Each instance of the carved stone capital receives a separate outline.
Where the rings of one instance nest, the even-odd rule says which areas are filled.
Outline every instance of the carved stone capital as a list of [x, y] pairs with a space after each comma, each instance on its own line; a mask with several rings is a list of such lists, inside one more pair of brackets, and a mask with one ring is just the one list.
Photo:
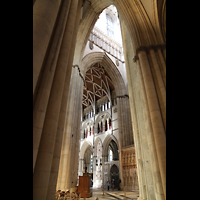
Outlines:
[[139, 59], [138, 55], [135, 55], [133, 59], [134, 63], [135, 62]]
[[144, 52], [148, 53], [148, 48], [145, 46], [141, 46], [136, 49], [136, 54], [137, 56], [139, 52], [142, 51], [146, 51]]
[[157, 49], [158, 48], [162, 50], [166, 49], [166, 44], [161, 44], [163, 45], [157, 45]]
[[141, 46], [136, 49], [136, 54], [134, 58], [133, 59], [134, 63], [138, 58], [137, 57], [139, 52], [142, 51], [144, 51], [148, 54], [151, 49], [153, 49], [155, 51], [160, 48], [162, 50], [166, 48], [166, 44], [163, 44], [159, 45], [155, 45], [145, 46]]
[[152, 48], [154, 51], [157, 51], [157, 46], [155, 45], [151, 45], [149, 47], [148, 45], [148, 50], [149, 52]]

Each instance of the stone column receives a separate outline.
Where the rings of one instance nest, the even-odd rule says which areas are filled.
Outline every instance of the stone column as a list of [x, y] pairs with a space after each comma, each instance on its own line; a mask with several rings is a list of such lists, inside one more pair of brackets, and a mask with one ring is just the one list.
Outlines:
[[[107, 156], [103, 156], [102, 154], [102, 168], [101, 166], [102, 170], [102, 187], [104, 186], [104, 192], [106, 191], [106, 182], [104, 174], [104, 165], [106, 157]], [[103, 151], [103, 146], [102, 148], [102, 153]], [[102, 189], [103, 189], [103, 188], [102, 188]]]
[[[64, 131], [64, 126], [66, 122], [66, 114], [67, 110], [68, 94], [70, 81], [71, 71], [71, 67], [68, 71], [67, 75], [65, 79], [65, 85], [64, 92], [63, 94], [61, 107], [60, 112], [58, 128], [57, 132], [59, 133]], [[72, 40], [72, 42], [70, 54], [68, 64], [68, 66], [72, 66], [74, 54], [76, 38], [78, 27], [80, 19], [80, 12], [81, 6], [81, 2], [80, 0], [77, 10], [76, 19], [74, 29], [74, 36]], [[61, 166], [60, 164], [59, 169], [57, 172], [58, 174], [57, 184], [57, 188], [59, 188], [60, 180], [61, 177], [59, 176], [61, 175], [58, 171], [60, 172], [61, 171], [62, 165]], [[62, 145], [62, 141], [59, 142], [61, 143], [57, 143], [57, 148], [59, 148], [60, 149]], [[62, 158], [61, 156], [60, 163], [62, 163]], [[64, 138], [63, 136], [62, 140]]]
[[164, 59], [166, 63], [166, 46], [164, 46], [162, 51], [163, 53]]
[[126, 126], [126, 146], [134, 144], [133, 143], [133, 131], [131, 121], [131, 115], [130, 110], [129, 97], [127, 96], [124, 97], [125, 105], [125, 110], [126, 116], [125, 114], [126, 118], [125, 120]]
[[[76, 17], [73, 15], [76, 15], [77, 9], [78, 0], [72, 2], [70, 8], [69, 15], [66, 26], [65, 32], [62, 43], [58, 60], [55, 74], [48, 105], [45, 120], [41, 139], [36, 163], [35, 168], [33, 179], [33, 200], [42, 200], [46, 199], [49, 183], [54, 153], [54, 149], [56, 141], [57, 128], [58, 124], [61, 105], [66, 75], [68, 70], [68, 60], [71, 47], [71, 42], [73, 37], [73, 33], [75, 22]], [[71, 71], [69, 68], [70, 73], [71, 75]]]
[[[93, 151], [93, 188], [95, 186], [96, 180], [96, 161], [97, 157], [94, 153]], [[94, 149], [93, 148], [93, 150], [94, 150]]]
[[[140, 68], [140, 64], [137, 57], [132, 65], [127, 64], [127, 71], [129, 91], [130, 100], [132, 116], [132, 120], [134, 133], [134, 141], [136, 157], [137, 168], [139, 189], [140, 194], [138, 200], [148, 199], [162, 199], [162, 192], [159, 187], [160, 187], [159, 182], [159, 170], [155, 168], [156, 164], [156, 160], [155, 156], [156, 152], [151, 149], [153, 149], [153, 145], [151, 141], [152, 130], [150, 126], [151, 125], [151, 121], [150, 117], [148, 113], [147, 101], [145, 97], [145, 90], [142, 76]], [[146, 155], [149, 151], [149, 156]]]
[[152, 124], [153, 133], [155, 142], [156, 150], [158, 157], [159, 168], [161, 173], [161, 178], [165, 196], [166, 198], [166, 139], [163, 122], [162, 119], [158, 101], [152, 76], [148, 60], [147, 55], [145, 51], [141, 49], [138, 53], [139, 61], [140, 61], [141, 69], [144, 81], [145, 88], [149, 110], [151, 120]]
[[74, 117], [76, 109], [76, 102], [74, 99], [76, 92], [77, 87], [77, 83], [74, 80], [74, 75], [76, 72], [78, 70], [73, 68], [72, 73], [72, 75], [70, 87], [70, 92], [67, 109], [66, 116], [67, 116], [66, 121], [64, 134], [63, 139], [62, 148], [60, 165], [62, 166], [60, 171], [59, 172], [61, 178], [60, 179], [60, 188], [58, 189], [65, 190], [66, 190], [66, 179], [68, 175], [69, 175], [67, 170], [70, 160], [70, 152], [71, 144], [70, 144], [74, 138], [76, 133], [73, 132], [74, 120], [75, 117]]
[[49, 42], [51, 37], [58, 12], [61, 4], [61, 0], [55, 0], [51, 1], [47, 0], [39, 0], [34, 3], [33, 10], [33, 62], [33, 95], [35, 95], [35, 90], [41, 70], [42, 66]]
[[79, 176], [83, 176], [83, 169], [84, 159], [79, 159]]
[[[59, 122], [57, 131], [57, 137], [59, 137], [58, 135], [62, 135], [62, 138], [60, 138], [59, 142], [56, 143], [55, 149], [59, 149], [60, 154], [61, 152], [62, 143], [63, 138], [64, 126], [66, 121], [67, 115], [66, 116], [67, 110], [67, 105], [68, 99], [67, 101], [68, 95], [69, 94], [63, 94], [62, 104], [61, 107], [60, 111]], [[81, 127], [77, 125], [78, 132], [78, 141], [77, 141], [76, 145], [79, 145], [75, 147], [76, 151], [76, 154], [74, 155], [77, 160], [75, 160], [76, 162], [77, 169], [76, 171], [78, 172], [78, 158], [79, 146], [80, 134], [81, 130], [79, 129], [78, 128]], [[61, 174], [59, 172], [59, 177], [58, 174], [59, 168], [60, 167], [57, 167], [57, 171], [53, 169], [52, 168], [50, 180], [55, 180], [58, 175], [58, 179], [58, 181], [57, 182], [60, 183], [60, 176]], [[52, 167], [54, 165], [59, 165], [59, 161], [62, 163], [63, 160], [62, 158], [62, 161], [59, 160], [54, 160], [56, 161], [52, 163]], [[53, 191], [50, 186], [49, 189], [48, 194], [51, 195], [49, 194]], [[69, 59], [69, 66], [72, 65], [72, 60], [70, 61]], [[65, 85], [68, 86], [69, 82], [67, 79]], [[56, 159], [61, 156], [60, 155], [59, 153], [59, 156], [54, 156]], [[61, 165], [60, 168], [62, 169], [63, 166]], [[73, 49], [71, 53], [72, 55], [73, 53]], [[66, 92], [69, 90], [65, 89]], [[69, 95], [70, 98], [71, 94], [71, 92]], [[75, 136], [76, 140], [77, 140], [77, 139]], [[77, 134], [75, 134], [76, 135], [77, 137]], [[74, 132], [76, 132], [75, 130]], [[56, 184], [56, 182], [54, 183]], [[80, 111], [81, 113], [81, 110]]]
[[[149, 164], [148, 168], [151, 168], [150, 172], [151, 171], [154, 188], [154, 192], [156, 199], [157, 200], [165, 200], [163, 192], [161, 179], [160, 177], [160, 173], [158, 165], [157, 154], [155, 148], [155, 144], [153, 136], [153, 132], [152, 129], [150, 116], [148, 110], [147, 99], [143, 97], [143, 99], [142, 101], [140, 100], [139, 102], [144, 102], [142, 108], [143, 106], [143, 113], [146, 120], [145, 119], [146, 122], [144, 126], [146, 130], [145, 136], [147, 143], [145, 145], [141, 143], [141, 149], [143, 153], [144, 154], [146, 155], [145, 150], [145, 148], [147, 145], [150, 152], [149, 159], [150, 166]], [[142, 81], [141, 88], [138, 90], [142, 91], [141, 95], [144, 96], [145, 96], [145, 91], [143, 79]], [[141, 78], [142, 77], [140, 65], [139, 61], [137, 61], [138, 70], [138, 74]], [[143, 183], [148, 186], [147, 188], [146, 186], [147, 190], [149, 188], [148, 184], [152, 181], [148, 182], [147, 180]], [[145, 172], [147, 170], [147, 166], [146, 166], [143, 164]], [[144, 156], [141, 162], [144, 163], [145, 161]], [[138, 118], [139, 121], [143, 121], [142, 120]], [[138, 101], [137, 99], [136, 97], [136, 101]], [[140, 107], [138, 106], [137, 106], [138, 108]], [[140, 124], [139, 127], [141, 126]], [[148, 198], [148, 193], [147, 196]]]
[[[79, 150], [80, 130], [80, 125], [81, 119], [80, 117], [81, 113], [81, 109], [82, 91], [83, 81], [80, 76], [79, 73], [78, 66], [77, 66], [73, 69], [72, 73], [70, 89], [70, 93], [68, 107], [66, 115], [67, 115], [67, 119], [66, 123], [65, 134], [66, 139], [64, 140], [63, 140], [61, 157], [62, 155], [62, 160], [60, 163], [62, 166], [61, 172], [58, 172], [61, 174], [60, 183], [60, 188], [57, 188], [63, 190], [70, 189], [72, 186], [75, 187], [77, 177], [78, 169], [78, 154]], [[73, 159], [77, 157], [77, 160]]]
[[[161, 49], [163, 47], [159, 48], [158, 47], [158, 51], [157, 49], [158, 53], [162, 66], [162, 68], [164, 72], [165, 78], [165, 82], [164, 80], [166, 86], [166, 63], [163, 55]], [[164, 50], [164, 47], [163, 48]]]
[[[64, 1], [63, 5], [59, 18], [55, 32], [55, 34], [52, 40], [51, 48], [50, 48], [48, 57], [40, 84], [38, 88], [38, 92], [37, 97], [34, 104], [33, 111], [33, 171], [34, 173], [35, 164], [36, 160], [42, 132], [45, 116], [49, 98], [51, 90], [53, 79], [55, 72], [59, 51], [61, 44], [64, 32], [70, 5], [70, 1]], [[35, 56], [34, 59], [35, 61]]]
[[[121, 122], [122, 124], [122, 118], [121, 111], [122, 113], [121, 102], [121, 98], [118, 97], [117, 99], [117, 103], [118, 119], [118, 124], [119, 140], [119, 160], [122, 161], [122, 145], [123, 147], [122, 140], [123, 140], [122, 129]], [[119, 172], [121, 173], [119, 174], [123, 174], [123, 171], [122, 162], [119, 162], [120, 166]], [[121, 181], [121, 185], [123, 188], [124, 184], [124, 180], [122, 177]], [[110, 182], [111, 184], [111, 179]], [[111, 108], [112, 110], [112, 107]], [[112, 125], [113, 127], [113, 124]]]
[[131, 119], [130, 111], [129, 100], [127, 95], [123, 95], [125, 96], [118, 96], [117, 99], [117, 106], [119, 111], [118, 114], [118, 122], [119, 130], [120, 130], [122, 134], [121, 139], [122, 147], [127, 146], [133, 144], [133, 136], [132, 124], [130, 123]]
[[166, 91], [164, 83], [160, 70], [157, 58], [156, 57], [155, 50], [156, 52], [156, 47], [154, 46], [149, 48], [151, 49], [149, 50], [151, 57], [153, 66], [152, 66], [154, 70], [156, 78], [158, 85], [158, 89], [160, 93], [161, 99], [161, 104], [163, 104], [163, 112], [164, 112], [163, 114], [164, 124], [167, 124], [165, 123], [166, 119]]
[[[139, 196], [138, 200], [140, 199], [144, 199], [145, 195], [145, 191], [143, 185], [145, 184], [143, 180], [142, 166], [141, 159], [141, 147], [139, 139], [139, 133], [138, 124], [136, 105], [137, 102], [135, 98], [136, 94], [136, 90], [138, 81], [137, 74], [137, 64], [132, 62], [131, 56], [129, 52], [133, 52], [133, 48], [131, 40], [129, 33], [126, 28], [125, 24], [123, 20], [121, 20], [122, 34], [123, 43], [125, 47], [124, 50], [124, 56], [126, 64], [126, 70], [128, 87], [130, 104], [131, 115], [133, 131], [134, 142], [136, 157], [137, 168], [138, 176], [139, 192]], [[127, 52], [126, 49], [130, 49]], [[125, 170], [123, 170], [124, 172], [125, 173]], [[124, 175], [123, 177], [125, 177], [125, 174]]]
[[117, 104], [118, 118], [118, 129], [120, 137], [119, 138], [119, 142], [123, 148], [124, 145], [123, 140], [124, 140], [123, 137], [123, 132], [124, 128], [122, 123], [123, 123], [122, 107], [121, 97], [117, 97]]

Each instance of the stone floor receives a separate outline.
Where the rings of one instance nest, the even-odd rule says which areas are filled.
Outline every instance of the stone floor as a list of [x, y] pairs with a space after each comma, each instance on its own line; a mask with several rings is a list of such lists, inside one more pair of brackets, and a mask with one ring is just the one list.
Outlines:
[[[103, 191], [102, 188], [96, 189], [91, 188], [92, 195], [93, 196], [88, 199], [91, 200], [96, 200], [97, 196], [99, 200], [106, 200], [104, 199], [115, 200], [113, 199], [120, 200], [125, 199], [124, 196], [124, 191], [112, 190], [111, 188], [108, 192], [108, 190], [104, 190], [104, 195], [106, 196], [101, 196], [103, 195]], [[133, 190], [135, 191], [126, 191], [126, 199], [129, 200], [137, 200], [137, 199], [139, 196], [139, 191], [137, 190]]]

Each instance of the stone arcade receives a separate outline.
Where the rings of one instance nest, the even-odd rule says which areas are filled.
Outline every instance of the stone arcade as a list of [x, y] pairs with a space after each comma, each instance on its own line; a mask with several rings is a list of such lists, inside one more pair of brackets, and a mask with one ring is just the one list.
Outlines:
[[[41, 0], [33, 0], [33, 200], [46, 200], [55, 199], [55, 190], [68, 190], [75, 191], [79, 176], [83, 175], [85, 166], [93, 175], [94, 187], [101, 187], [109, 179], [121, 180], [121, 186], [126, 186], [128, 190], [139, 189], [139, 200], [166, 200], [166, 194], [166, 0]], [[107, 34], [111, 39], [94, 26], [100, 15], [105, 12], [107, 22]], [[114, 35], [116, 31], [111, 24], [117, 22], [115, 19], [119, 21], [121, 28], [123, 49], [115, 40]], [[112, 17], [113, 9], [107, 9], [112, 5], [116, 7], [117, 13], [116, 18]]]

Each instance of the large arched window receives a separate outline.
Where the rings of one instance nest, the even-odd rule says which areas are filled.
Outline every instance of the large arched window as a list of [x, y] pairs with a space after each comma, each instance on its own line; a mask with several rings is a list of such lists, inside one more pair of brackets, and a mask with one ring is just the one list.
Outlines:
[[107, 35], [112, 38], [114, 38], [114, 28], [113, 21], [110, 15], [107, 14], [106, 17], [107, 31]]

